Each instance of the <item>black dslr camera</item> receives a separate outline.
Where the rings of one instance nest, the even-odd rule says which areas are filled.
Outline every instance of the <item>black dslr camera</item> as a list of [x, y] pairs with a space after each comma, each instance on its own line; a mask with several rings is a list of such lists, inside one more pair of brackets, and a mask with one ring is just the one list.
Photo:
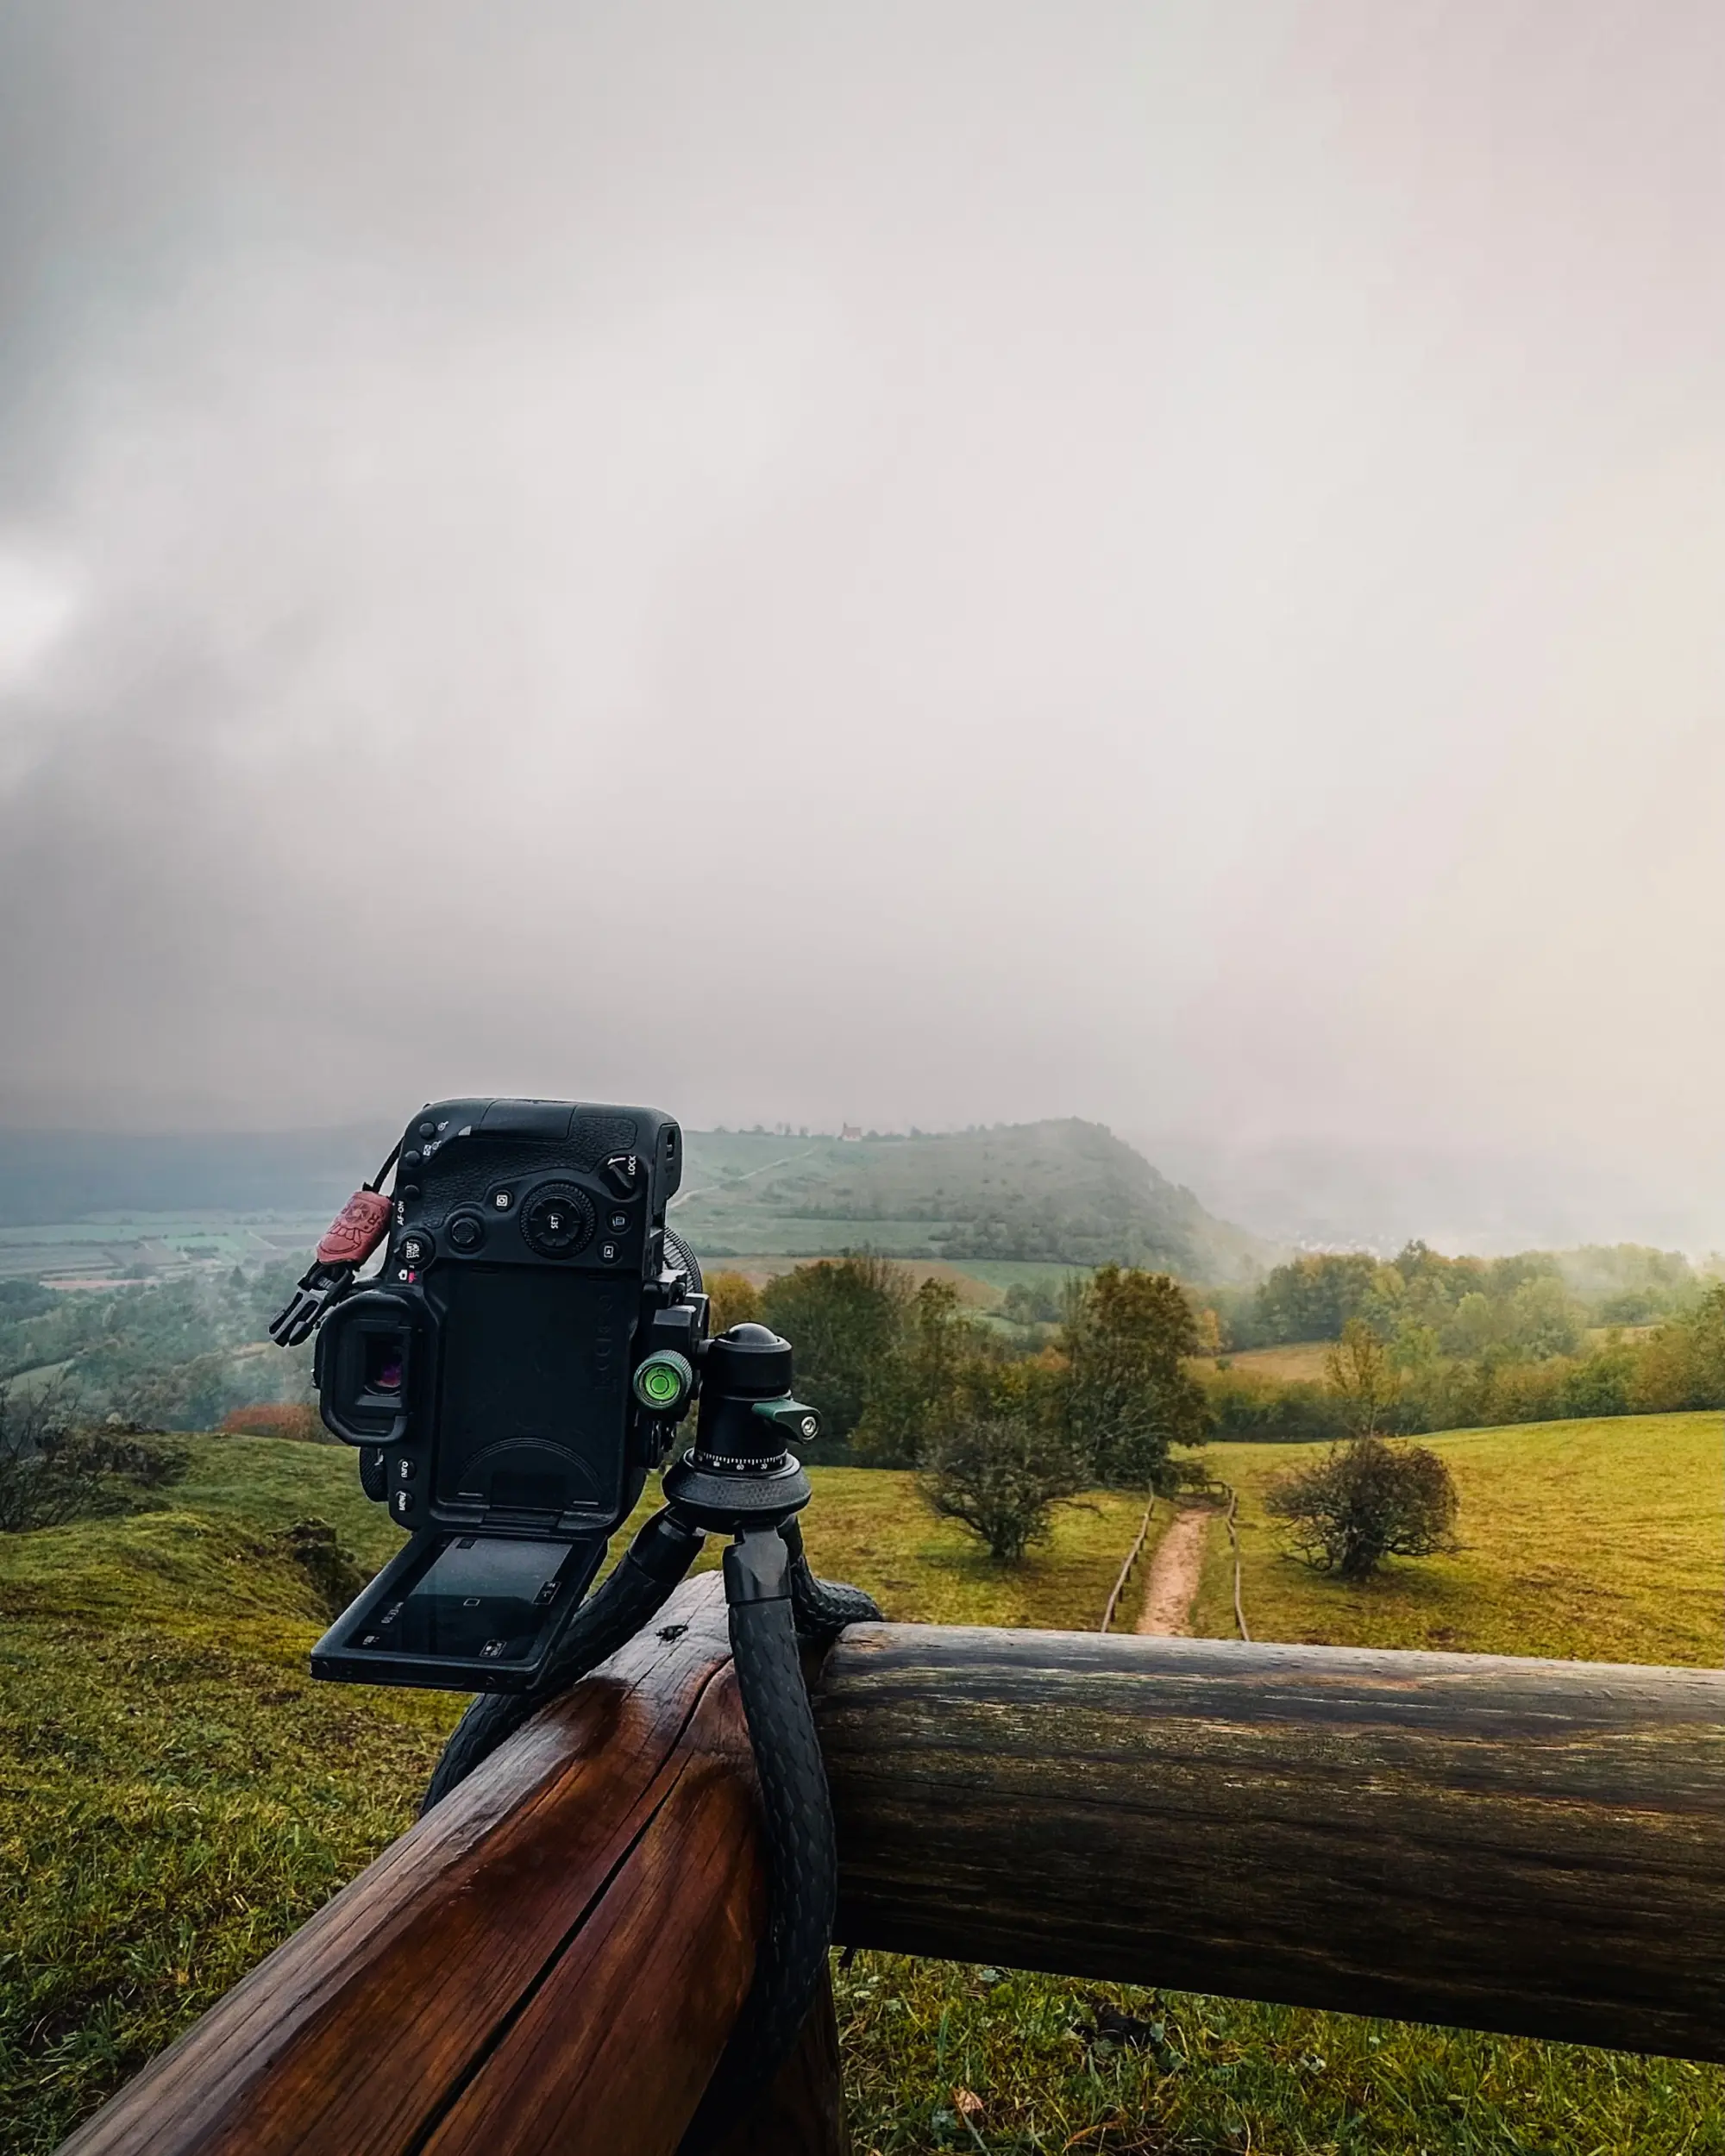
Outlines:
[[[289, 1347], [318, 1333], [314, 1367], [324, 1423], [360, 1451], [361, 1482], [411, 1539], [313, 1649], [312, 1673], [328, 1678], [456, 1689], [479, 1694], [444, 1748], [424, 1802], [436, 1804], [532, 1714], [641, 1633], [673, 1594], [711, 1533], [729, 1538], [722, 1567], [737, 1689], [756, 1752], [772, 1919], [749, 1999], [692, 2131], [713, 2139], [743, 2092], [765, 2084], [802, 2026], [825, 1960], [837, 1892], [832, 1816], [800, 1659], [803, 1647], [881, 1614], [866, 1594], [814, 1576], [798, 1521], [812, 1489], [787, 1442], [818, 1437], [819, 1416], [791, 1397], [792, 1350], [766, 1327], [743, 1324], [712, 1340], [698, 1263], [665, 1224], [682, 1171], [679, 1125], [652, 1109], [498, 1099], [444, 1102], [421, 1110], [382, 1169], [333, 1224], [271, 1334]], [[663, 1499], [599, 1589], [587, 1595], [606, 1549], [698, 1397], [695, 1441], [664, 1470]], [[382, 1247], [381, 1270], [361, 1284], [357, 1269]]]
[[[397, 1148], [393, 1200], [367, 1190], [351, 1201], [275, 1332], [291, 1340], [318, 1326], [314, 1372], [326, 1426], [361, 1451], [361, 1482], [412, 1539], [314, 1649], [313, 1674], [336, 1679], [499, 1691], [530, 1690], [600, 1564], [609, 1537], [630, 1513], [695, 1392], [707, 1344], [707, 1306], [696, 1260], [666, 1228], [666, 1208], [681, 1178], [681, 1134], [675, 1121], [653, 1109], [478, 1099], [427, 1106]], [[352, 1251], [387, 1238], [382, 1271], [355, 1287]], [[812, 1436], [819, 1424], [802, 1409], [798, 1428]]]

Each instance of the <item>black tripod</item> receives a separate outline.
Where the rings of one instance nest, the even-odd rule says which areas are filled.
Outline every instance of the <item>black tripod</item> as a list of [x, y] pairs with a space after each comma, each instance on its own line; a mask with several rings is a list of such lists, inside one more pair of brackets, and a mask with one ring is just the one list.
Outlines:
[[810, 2009], [831, 1936], [837, 1899], [837, 1863], [831, 1802], [800, 1658], [799, 1640], [828, 1641], [847, 1623], [880, 1619], [879, 1608], [861, 1590], [818, 1580], [808, 1567], [797, 1516], [812, 1495], [808, 1478], [785, 1439], [818, 1435], [819, 1418], [790, 1396], [794, 1363], [789, 1344], [762, 1326], [741, 1325], [704, 1345], [696, 1444], [663, 1475], [666, 1505], [643, 1525], [611, 1576], [572, 1619], [538, 1687], [528, 1694], [488, 1694], [475, 1700], [446, 1744], [421, 1808], [427, 1811], [551, 1697], [569, 1688], [646, 1626], [687, 1573], [709, 1532], [733, 1537], [723, 1561], [731, 1645], [762, 1789], [768, 1895], [768, 1929], [749, 1997], [691, 2130], [697, 2140], [723, 2131], [740, 2101], [770, 2078], [794, 2043]]

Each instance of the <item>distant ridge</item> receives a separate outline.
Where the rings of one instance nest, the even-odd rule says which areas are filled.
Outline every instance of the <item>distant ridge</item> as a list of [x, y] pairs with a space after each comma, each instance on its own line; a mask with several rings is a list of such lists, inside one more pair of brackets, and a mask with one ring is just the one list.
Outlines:
[[122, 1213], [244, 1213], [335, 1210], [377, 1168], [398, 1133], [368, 1126], [309, 1131], [160, 1135], [0, 1130], [0, 1226], [28, 1226]]
[[1208, 1213], [1191, 1191], [1172, 1182], [1102, 1125], [1070, 1118], [944, 1134], [842, 1139], [753, 1133], [689, 1132], [685, 1190], [674, 1221], [696, 1247], [718, 1256], [867, 1248], [886, 1256], [963, 1261], [985, 1259], [1092, 1264], [1110, 1261], [1172, 1269], [1191, 1279], [1235, 1280], [1279, 1255], [1270, 1245]]

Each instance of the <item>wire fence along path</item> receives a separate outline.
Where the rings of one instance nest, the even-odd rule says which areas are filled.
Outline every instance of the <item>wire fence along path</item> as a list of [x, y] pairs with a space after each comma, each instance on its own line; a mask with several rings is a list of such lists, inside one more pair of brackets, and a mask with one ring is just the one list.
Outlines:
[[1239, 1639], [1250, 1644], [1251, 1637], [1243, 1613], [1241, 1580], [1241, 1550], [1237, 1522], [1239, 1501], [1238, 1492], [1230, 1485], [1225, 1485], [1229, 1492], [1226, 1522], [1233, 1554], [1233, 1591], [1234, 1615]]
[[1144, 1548], [1157, 1501], [1153, 1494], [1147, 1505], [1136, 1538], [1120, 1570], [1107, 1602], [1100, 1626], [1101, 1633], [1107, 1633], [1118, 1610], [1120, 1599]]
[[[1225, 1521], [1233, 1557], [1233, 1606], [1239, 1639], [1249, 1644], [1252, 1640], [1243, 1611], [1240, 1543], [1238, 1529], [1239, 1493], [1230, 1483], [1220, 1481], [1206, 1484], [1203, 1495], [1226, 1499]], [[1144, 1549], [1157, 1501], [1153, 1495], [1147, 1505], [1137, 1534], [1107, 1598], [1099, 1630], [1107, 1633], [1118, 1612], [1120, 1602]]]

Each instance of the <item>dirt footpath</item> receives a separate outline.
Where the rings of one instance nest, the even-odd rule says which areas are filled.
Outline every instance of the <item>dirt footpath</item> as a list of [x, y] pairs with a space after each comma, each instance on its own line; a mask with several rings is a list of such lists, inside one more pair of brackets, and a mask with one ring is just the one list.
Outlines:
[[1188, 1636], [1192, 1607], [1199, 1587], [1207, 1534], [1214, 1513], [1210, 1507], [1189, 1507], [1177, 1512], [1153, 1554], [1146, 1581], [1143, 1608], [1134, 1630], [1138, 1634]]

